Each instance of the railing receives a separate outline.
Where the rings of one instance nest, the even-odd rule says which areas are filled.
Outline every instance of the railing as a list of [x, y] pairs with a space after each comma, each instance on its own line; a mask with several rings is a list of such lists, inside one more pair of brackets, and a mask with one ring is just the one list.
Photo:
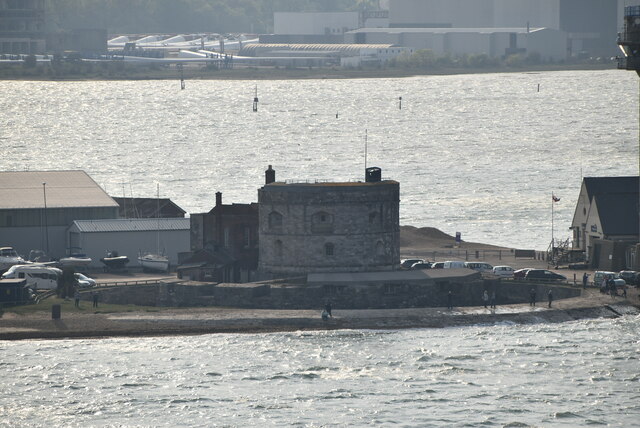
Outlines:
[[421, 252], [414, 254], [416, 257], [427, 258], [432, 261], [443, 261], [451, 259], [462, 259], [466, 261], [473, 260], [497, 259], [502, 260], [513, 260], [521, 258], [524, 259], [540, 260], [544, 261], [547, 257], [546, 252], [542, 251], [527, 250], [527, 253], [533, 255], [530, 257], [519, 256], [519, 250], [478, 250], [452, 249], [447, 251], [435, 251]]
[[[160, 283], [160, 282], [166, 278], [160, 278], [158, 279], [143, 280], [127, 281], [118, 281], [100, 282], [93, 288], [106, 287], [124, 286], [139, 285], [156, 285]], [[90, 290], [94, 288], [85, 289], [85, 290]]]

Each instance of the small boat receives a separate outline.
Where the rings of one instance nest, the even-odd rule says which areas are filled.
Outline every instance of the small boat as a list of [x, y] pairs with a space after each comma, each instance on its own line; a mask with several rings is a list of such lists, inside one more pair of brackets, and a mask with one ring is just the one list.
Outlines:
[[112, 270], [116, 270], [123, 269], [129, 262], [128, 256], [120, 256], [117, 251], [112, 250], [107, 252], [107, 256], [99, 260], [105, 265], [105, 269]]
[[16, 251], [11, 247], [0, 247], [0, 272], [8, 269], [12, 266], [18, 264], [24, 264], [26, 263], [24, 259], [18, 255]]
[[169, 259], [165, 256], [157, 254], [146, 254], [138, 256], [138, 260], [144, 271], [169, 272]]
[[84, 254], [71, 254], [71, 255], [59, 259], [59, 263], [63, 266], [74, 267], [85, 267], [89, 265], [92, 261], [92, 259]]

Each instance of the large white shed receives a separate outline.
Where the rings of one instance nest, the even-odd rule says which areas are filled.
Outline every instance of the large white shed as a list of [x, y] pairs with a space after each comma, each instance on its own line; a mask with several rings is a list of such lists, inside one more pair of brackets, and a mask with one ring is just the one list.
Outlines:
[[95, 268], [103, 266], [99, 259], [105, 257], [108, 250], [115, 250], [122, 256], [127, 256], [130, 261], [128, 266], [135, 267], [139, 266], [137, 258], [139, 253], [150, 252], [156, 253], [158, 250], [169, 258], [170, 264], [174, 265], [178, 264], [178, 253], [190, 251], [190, 218], [167, 218], [149, 219], [140, 219], [84, 220], [74, 221], [67, 231], [68, 247], [79, 253], [83, 253], [92, 258], [90, 267]]

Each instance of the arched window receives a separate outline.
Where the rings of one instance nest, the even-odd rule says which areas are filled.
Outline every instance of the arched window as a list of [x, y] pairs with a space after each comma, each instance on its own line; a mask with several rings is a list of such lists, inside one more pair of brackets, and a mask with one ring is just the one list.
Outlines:
[[326, 256], [333, 256], [334, 254], [334, 244], [330, 243], [326, 243], [324, 246]]
[[276, 228], [280, 228], [282, 227], [283, 219], [283, 215], [276, 211], [271, 211], [273, 212], [269, 213], [268, 220], [269, 228], [272, 229]]

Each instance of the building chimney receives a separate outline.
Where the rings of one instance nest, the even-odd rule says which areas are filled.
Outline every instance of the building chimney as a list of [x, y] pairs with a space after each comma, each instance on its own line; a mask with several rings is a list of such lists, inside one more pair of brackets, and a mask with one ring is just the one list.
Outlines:
[[268, 165], [268, 169], [265, 172], [265, 184], [269, 184], [275, 182], [275, 170], [272, 169], [272, 165]]
[[216, 192], [216, 206], [221, 206], [222, 204], [222, 193], [220, 192]]

